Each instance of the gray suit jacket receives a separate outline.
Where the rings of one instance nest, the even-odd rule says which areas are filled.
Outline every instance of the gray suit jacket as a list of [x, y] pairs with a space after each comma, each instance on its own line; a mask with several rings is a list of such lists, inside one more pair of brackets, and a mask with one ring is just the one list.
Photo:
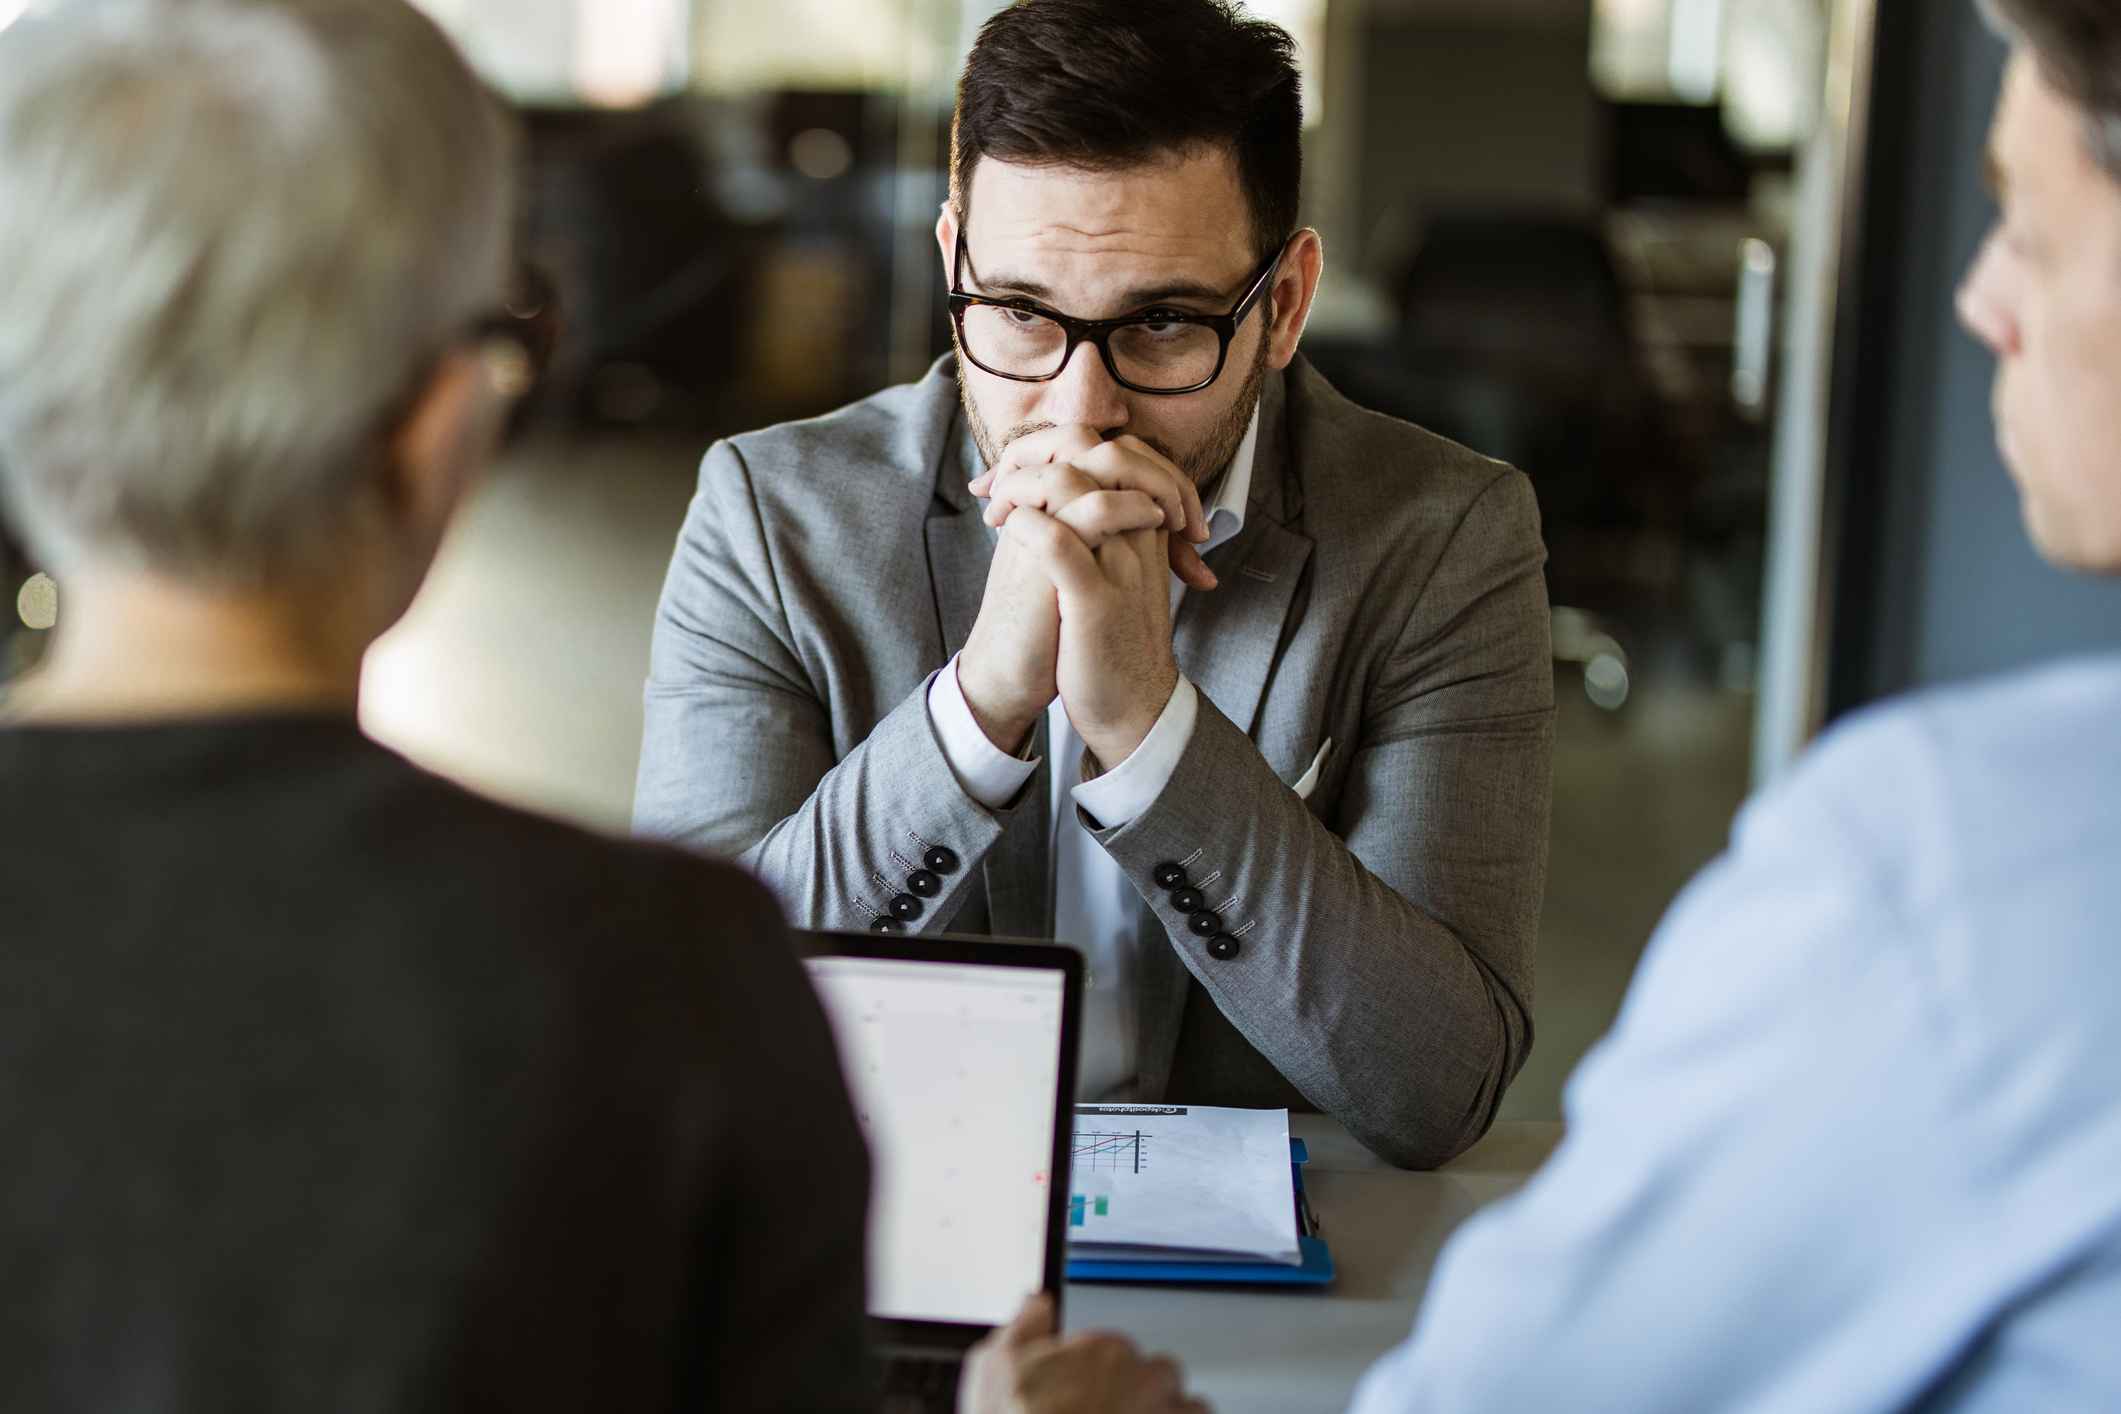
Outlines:
[[[1137, 1001], [1142, 1098], [1324, 1109], [1389, 1161], [1419, 1167], [1445, 1162], [1483, 1134], [1530, 1045], [1533, 953], [1545, 878], [1553, 702], [1543, 551], [1532, 488], [1522, 474], [1406, 424], [1356, 408], [1301, 362], [1268, 380], [1245, 529], [1209, 557], [1222, 588], [1186, 594], [1174, 626], [1177, 663], [1203, 694], [1195, 734], [1166, 790], [1141, 818], [1095, 835], [1141, 891], [1146, 933]], [[980, 468], [947, 357], [925, 377], [822, 418], [744, 435], [711, 448], [672, 562], [655, 629], [635, 818], [639, 830], [738, 858], [775, 890], [800, 927], [868, 928], [934, 844], [960, 858], [916, 928], [1044, 937], [1052, 915], [1045, 770], [1009, 810], [989, 812], [961, 790], [925, 708], [928, 681], [962, 645], [977, 616], [995, 539], [965, 487]], [[1217, 961], [1151, 876], [1163, 861], [1183, 863], [1242, 947]], [[1307, 800], [1291, 789], [1330, 738], [1334, 745]]]

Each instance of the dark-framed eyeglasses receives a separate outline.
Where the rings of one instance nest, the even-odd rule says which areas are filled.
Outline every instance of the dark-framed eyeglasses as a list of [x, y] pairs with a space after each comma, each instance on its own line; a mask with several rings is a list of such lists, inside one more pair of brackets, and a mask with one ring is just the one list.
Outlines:
[[519, 266], [502, 305], [475, 320], [466, 331], [465, 340], [479, 346], [487, 359], [497, 391], [514, 400], [528, 395], [548, 371], [560, 335], [560, 313], [557, 287], [539, 268], [527, 264]]
[[963, 356], [986, 373], [1019, 382], [1048, 382], [1061, 374], [1082, 342], [1094, 344], [1114, 381], [1135, 392], [1153, 395], [1183, 395], [1212, 386], [1224, 369], [1233, 337], [1270, 286], [1290, 243], [1285, 240], [1257, 271], [1237, 305], [1224, 315], [1161, 310], [1103, 320], [1079, 320], [1021, 298], [991, 298], [961, 289], [968, 256], [963, 227], [959, 227], [951, 291], [946, 295]]

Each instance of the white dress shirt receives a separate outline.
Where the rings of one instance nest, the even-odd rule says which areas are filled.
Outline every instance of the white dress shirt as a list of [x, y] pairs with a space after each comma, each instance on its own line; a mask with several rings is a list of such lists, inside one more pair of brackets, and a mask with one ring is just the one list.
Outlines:
[[1411, 1339], [1372, 1370], [1355, 1401], [1356, 1414], [1485, 1414], [1489, 1411], [1626, 1410], [1633, 1414], [1797, 1414], [1900, 1410], [1961, 1414], [2121, 1410], [2121, 800], [2121, 654], [1903, 702], [1853, 718], [1745, 812], [1730, 852], [1687, 888], [1647, 952], [1616, 1025], [1569, 1081], [1565, 1142], [1527, 1189], [1464, 1224], [1442, 1253]]
[[[1124, 761], [1087, 782], [1079, 776], [1085, 748], [1058, 699], [1048, 709], [1052, 862], [1055, 893], [1055, 938], [1083, 950], [1089, 971], [1078, 1094], [1086, 1102], [1125, 1093], [1136, 1076], [1135, 960], [1139, 952], [1141, 897], [1133, 884], [1074, 815], [1077, 806], [1106, 829], [1130, 823], [1153, 804], [1168, 783], [1193, 735], [1198, 699], [1195, 686], [1183, 676], [1142, 745]], [[952, 770], [969, 796], [990, 809], [999, 809], [1020, 792], [1042, 762], [1002, 753], [979, 726], [962, 694], [955, 657], [930, 687], [929, 712]], [[1209, 540], [1198, 548], [1204, 555], [1235, 537], [1243, 528], [1257, 447], [1259, 416], [1257, 410], [1208, 507]], [[1174, 573], [1170, 589], [1174, 618], [1185, 589]]]

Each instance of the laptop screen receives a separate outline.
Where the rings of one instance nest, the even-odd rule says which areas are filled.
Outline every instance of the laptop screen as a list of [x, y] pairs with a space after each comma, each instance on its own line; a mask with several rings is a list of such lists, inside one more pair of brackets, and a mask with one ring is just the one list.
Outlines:
[[834, 1032], [875, 1168], [870, 1217], [870, 1314], [888, 1319], [1000, 1325], [1044, 1282], [1064, 1010], [1064, 975], [1057, 970], [878, 958], [818, 957], [807, 962]]

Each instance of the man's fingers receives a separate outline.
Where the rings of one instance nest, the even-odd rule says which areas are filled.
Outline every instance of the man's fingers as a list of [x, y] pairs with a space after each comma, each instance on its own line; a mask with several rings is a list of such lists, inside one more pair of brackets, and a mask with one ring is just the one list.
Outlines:
[[1195, 545], [1175, 534], [1170, 538], [1168, 556], [1171, 570], [1191, 589], [1214, 590], [1219, 586], [1219, 578], [1205, 563]]
[[996, 463], [968, 482], [968, 488], [974, 496], [985, 496], [996, 478], [1010, 469], [1047, 464], [1096, 447], [1103, 439], [1092, 429], [1080, 423], [1053, 427], [1015, 439], [1004, 447]]
[[1019, 507], [1010, 517], [1002, 531], [1044, 569], [1058, 591], [1066, 596], [1092, 593], [1102, 585], [1103, 578], [1093, 553], [1074, 532], [1053, 517], [1034, 507]]
[[[1087, 426], [1075, 424], [1051, 428], [1017, 439], [1006, 447], [997, 465], [973, 480], [969, 488], [976, 497], [993, 497], [1015, 474], [1056, 464], [1073, 465], [1112, 489], [1137, 490], [1154, 497], [1164, 508], [1171, 527], [1198, 544], [1209, 538], [1206, 515], [1194, 480], [1141, 438], [1130, 434], [1107, 441]], [[1007, 508], [989, 507], [989, 523], [998, 525], [1007, 519]]]
[[1176, 527], [1187, 514], [1184, 492], [1176, 477], [1157, 465], [1124, 451], [1110, 452], [1096, 450], [1065, 461], [1020, 468], [1004, 468], [988, 485], [989, 502], [985, 513], [989, 524], [1000, 525], [1015, 504], [1033, 504], [1052, 513], [1070, 498], [1098, 488], [1137, 492], [1154, 499], [1164, 512], [1168, 523]]
[[1139, 437], [1130, 434], [1115, 440], [1119, 445], [1166, 468], [1178, 483], [1185, 500], [1187, 514], [1183, 529], [1186, 535], [1196, 543], [1206, 542], [1210, 534], [1206, 513], [1194, 478]]
[[1190, 486], [1190, 480], [1135, 438], [1121, 438], [1074, 457], [1071, 463], [1103, 484], [1118, 489], [1139, 490], [1154, 497], [1165, 508], [1171, 528], [1189, 531], [1197, 523], [1204, 526], [1196, 490]]
[[[1090, 549], [1097, 549], [1109, 540], [1132, 531], [1163, 528], [1167, 520], [1163, 506], [1142, 491], [1101, 489], [1081, 473], [1057, 465], [1044, 468], [1019, 470], [1004, 478], [982, 515], [988, 524], [999, 528], [1020, 505], [1043, 511], [1076, 532]], [[1183, 536], [1170, 537], [1167, 564], [1188, 588], [1209, 592], [1219, 587], [1219, 577], [1205, 564], [1197, 547]]]
[[988, 503], [983, 513], [987, 525], [1000, 527], [1017, 506], [1028, 505], [1054, 514], [1076, 498], [1099, 490], [1103, 483], [1070, 464], [1052, 463], [1034, 467], [1005, 469], [990, 485]]
[[1178, 484], [1185, 502], [1186, 514], [1183, 529], [1196, 543], [1205, 541], [1209, 534], [1206, 515], [1199, 494], [1199, 489], [1190, 475], [1137, 436], [1130, 434], [1115, 439], [1110, 445], [1147, 460], [1167, 471]]
[[1095, 549], [1112, 539], [1134, 531], [1159, 528], [1164, 522], [1164, 513], [1157, 503], [1140, 493], [1123, 491], [1098, 491], [1073, 499], [1057, 512], [1049, 512], [1080, 537], [1087, 547]]

